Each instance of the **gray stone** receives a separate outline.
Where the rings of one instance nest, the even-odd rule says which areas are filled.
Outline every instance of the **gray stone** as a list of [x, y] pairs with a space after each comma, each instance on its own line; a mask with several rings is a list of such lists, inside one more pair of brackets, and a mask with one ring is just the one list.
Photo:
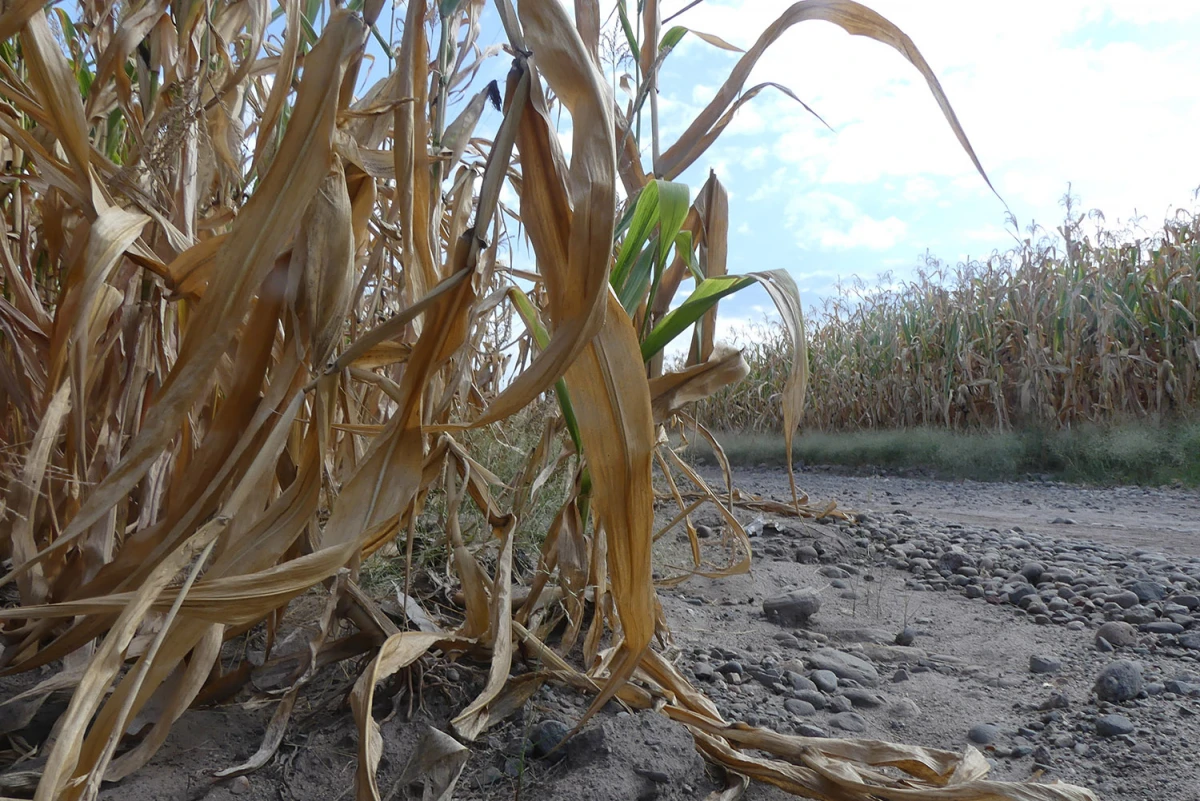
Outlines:
[[1184, 696], [1200, 695], [1200, 685], [1177, 679], [1171, 679], [1164, 682], [1164, 689], [1177, 695]]
[[818, 612], [821, 606], [821, 599], [815, 591], [810, 589], [798, 589], [785, 594], [766, 599], [762, 603], [763, 611], [768, 619], [776, 619], [785, 624], [796, 625], [805, 623], [810, 617]]
[[991, 723], [981, 723], [972, 727], [968, 732], [967, 737], [972, 742], [981, 745], [988, 745], [994, 743], [999, 736], [1000, 732], [1000, 728], [996, 725]]
[[570, 732], [570, 726], [563, 722], [555, 719], [545, 719], [536, 724], [530, 733], [526, 751], [533, 757], [539, 759], [544, 758], [562, 743]]
[[839, 567], [832, 565], [828, 565], [817, 570], [818, 575], [832, 579], [846, 579], [851, 576], [847, 571]]
[[828, 736], [824, 730], [816, 726], [809, 724], [798, 724], [795, 728], [795, 733], [800, 736], [806, 737], [823, 738]]
[[1149, 623], [1155, 621], [1158, 616], [1153, 610], [1140, 604], [1138, 604], [1125, 611], [1121, 616], [1122, 620], [1133, 625], [1140, 625]]
[[784, 706], [787, 711], [793, 715], [798, 716], [805, 717], [813, 715], [816, 711], [816, 707], [812, 704], [806, 701], [798, 699], [788, 699], [784, 701]]
[[854, 680], [865, 686], [873, 687], [879, 684], [879, 676], [874, 666], [862, 658], [834, 649], [820, 649], [805, 656], [806, 661], [815, 669], [832, 671], [838, 678]]
[[1045, 570], [1044, 564], [1035, 561], [1024, 564], [1018, 572], [1023, 576], [1032, 584], [1036, 584], [1040, 579]]
[[1200, 609], [1200, 596], [1192, 594], [1178, 595], [1172, 598], [1173, 602], [1190, 610], [1195, 610]]
[[904, 698], [888, 706], [887, 711], [888, 715], [894, 718], [906, 719], [915, 717], [920, 714], [920, 708], [912, 699]]
[[1062, 663], [1060, 659], [1054, 656], [1042, 655], [1031, 655], [1029, 662], [1029, 668], [1032, 673], [1037, 674], [1050, 674], [1057, 673], [1062, 667]]
[[833, 693], [838, 688], [838, 678], [837, 674], [830, 670], [826, 669], [812, 671], [809, 678], [819, 691], [827, 693]]
[[1184, 632], [1184, 627], [1181, 625], [1172, 621], [1152, 621], [1139, 626], [1139, 630], [1143, 632], [1157, 634], [1178, 634]]
[[1129, 590], [1125, 590], [1108, 596], [1106, 600], [1115, 604], [1124, 609], [1130, 608], [1140, 603], [1137, 594]]
[[1144, 682], [1140, 665], [1127, 660], [1117, 660], [1110, 663], [1101, 671], [1094, 685], [1094, 691], [1101, 700], [1112, 702], [1121, 702], [1133, 699], [1143, 690]]
[[794, 561], [805, 564], [814, 564], [819, 562], [820, 557], [816, 549], [809, 545], [802, 545], [795, 552]]
[[1096, 721], [1096, 731], [1099, 736], [1106, 737], [1111, 737], [1132, 734], [1135, 730], [1134, 724], [1126, 717], [1122, 715], [1112, 714], [1099, 717]]
[[1142, 580], [1133, 583], [1126, 588], [1135, 594], [1141, 603], [1148, 603], [1162, 600], [1166, 595], [1166, 589], [1156, 581]]
[[841, 712], [830, 717], [828, 722], [832, 727], [853, 733], [861, 733], [866, 731], [867, 727], [867, 722], [860, 714], [853, 712]]
[[833, 712], [846, 712], [852, 709], [853, 705], [849, 698], [839, 695], [829, 699], [827, 703], [827, 708]]
[[810, 704], [817, 709], [823, 709], [827, 704], [827, 698], [817, 690], [800, 690], [795, 693], [795, 698]]
[[916, 631], [910, 627], [906, 626], [894, 639], [894, 644], [902, 646], [911, 646], [916, 637]]
[[1178, 641], [1181, 646], [1190, 650], [1196, 650], [1200, 651], [1200, 632], [1189, 632], [1179, 636]]
[[848, 688], [842, 691], [843, 696], [849, 699], [853, 706], [863, 708], [876, 708], [884, 705], [885, 699], [881, 696], [866, 689], [860, 688]]
[[1096, 633], [1097, 641], [1102, 638], [1113, 647], [1127, 647], [1136, 644], [1137, 640], [1136, 630], [1128, 623], [1117, 621], [1112, 621], [1101, 625]]
[[705, 681], [713, 681], [715, 677], [715, 672], [713, 666], [708, 662], [696, 662], [693, 666], [693, 673], [698, 680]]

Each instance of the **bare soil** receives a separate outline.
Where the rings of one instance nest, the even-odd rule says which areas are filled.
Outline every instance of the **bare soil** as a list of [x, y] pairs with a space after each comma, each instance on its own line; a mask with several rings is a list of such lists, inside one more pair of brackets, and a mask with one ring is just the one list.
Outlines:
[[[967, 733], [980, 724], [995, 724], [993, 741], [979, 744], [1000, 779], [1062, 780], [1092, 788], [1101, 799], [1200, 801], [1200, 652], [1183, 645], [1200, 625], [1182, 614], [1182, 632], [1162, 633], [1136, 624], [1133, 644], [1106, 650], [1095, 638], [1099, 623], [1131, 614], [1104, 599], [1139, 580], [1160, 584], [1165, 598], [1133, 606], [1163, 625], [1200, 586], [1200, 492], [1179, 489], [1091, 488], [1039, 483], [986, 484], [805, 472], [797, 478], [814, 502], [831, 499], [863, 516], [847, 523], [802, 521], [738, 512], [756, 534], [752, 572], [717, 580], [698, 578], [659, 593], [674, 639], [676, 664], [731, 718], [790, 732], [869, 737], [957, 750], [972, 747]], [[549, 719], [574, 724], [586, 707], [586, 698], [547, 685], [525, 707], [473, 744], [455, 799], [701, 799], [725, 786], [726, 778], [697, 757], [686, 730], [657, 714], [607, 709], [550, 759], [534, 758], [527, 746]], [[275, 702], [269, 694], [189, 711], [151, 764], [124, 782], [106, 786], [100, 797], [117, 801], [160, 799], [352, 799], [357, 734], [346, 700], [359, 663], [327, 667], [302, 695], [279, 753], [265, 767], [243, 778], [215, 781], [212, 773], [242, 762], [257, 749]], [[396, 784], [427, 726], [443, 729], [483, 685], [487, 665], [426, 662], [414, 679], [383, 692], [374, 714], [381, 720], [384, 752], [378, 781], [386, 799], [421, 798], [421, 787]], [[809, 694], [815, 657], [830, 650], [866, 659], [879, 675], [875, 687], [841, 679], [836, 690]], [[1097, 700], [1092, 688], [1099, 672], [1114, 659], [1134, 660], [1144, 673], [1145, 689], [1120, 703]], [[783, 625], [763, 615], [762, 600], [799, 587], [815, 589], [823, 601], [820, 611], [802, 626]], [[1007, 601], [1017, 573], [1035, 563], [1046, 570], [1038, 589], [1043, 600], [1070, 596], [1042, 613]], [[745, 468], [736, 474], [740, 488], [781, 500], [791, 497], [783, 471]], [[687, 562], [687, 543], [672, 532], [660, 540], [656, 557], [663, 567]], [[1130, 733], [1101, 737], [1096, 721], [1112, 714], [1129, 719]], [[776, 788], [752, 784], [744, 798], [768, 801], [789, 798]], [[861, 720], [862, 732], [839, 730], [834, 718], [843, 707]], [[42, 677], [0, 678], [0, 699]], [[1031, 673], [1031, 656], [1059, 661], [1054, 673]], [[718, 532], [705, 546], [721, 550], [720, 520], [700, 517]], [[0, 779], [1, 795], [22, 795], [17, 787]], [[1081, 592], [1068, 589], [1093, 575], [1097, 583]], [[913, 639], [907, 648], [894, 645], [906, 628]], [[10, 771], [38, 766], [37, 753]], [[938, 561], [947, 552], [966, 555], [955, 562]], [[803, 697], [823, 704], [809, 712]]]

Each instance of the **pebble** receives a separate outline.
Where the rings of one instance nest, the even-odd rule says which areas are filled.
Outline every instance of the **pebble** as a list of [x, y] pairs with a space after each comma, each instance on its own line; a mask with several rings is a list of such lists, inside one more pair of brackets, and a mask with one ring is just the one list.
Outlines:
[[981, 745], [988, 745], [994, 743], [999, 736], [1000, 732], [1000, 728], [996, 725], [991, 723], [980, 723], [972, 727], [968, 732], [967, 737], [972, 742]]
[[879, 682], [878, 672], [871, 663], [859, 657], [837, 650], [824, 648], [807, 655], [806, 659], [814, 669], [832, 671], [839, 679], [851, 679], [865, 686], [875, 687]]
[[787, 593], [763, 600], [762, 605], [764, 613], [768, 619], [775, 620], [788, 625], [799, 625], [805, 623], [821, 609], [821, 598], [814, 590], [805, 588], [793, 590]]
[[813, 704], [803, 700], [797, 699], [788, 699], [784, 701], [784, 707], [790, 714], [805, 717], [815, 714], [816, 708]]
[[882, 706], [886, 703], [886, 699], [879, 695], [868, 690], [860, 688], [847, 688], [841, 693], [844, 697], [849, 699], [852, 705], [856, 707], [867, 708], [876, 708]]
[[534, 726], [530, 733], [527, 745], [528, 753], [535, 758], [540, 759], [549, 755], [558, 745], [562, 743], [570, 732], [570, 726], [563, 722], [552, 718], [548, 718], [541, 721]]
[[1043, 655], [1031, 655], [1029, 662], [1029, 668], [1031, 673], [1038, 674], [1050, 674], [1057, 673], [1062, 667], [1062, 662], [1058, 657]]
[[833, 715], [829, 719], [829, 726], [853, 733], [861, 733], [866, 731], [867, 727], [866, 719], [858, 713], [846, 711]]
[[1095, 635], [1097, 642], [1102, 638], [1110, 645], [1114, 647], [1127, 647], [1135, 645], [1137, 641], [1137, 632], [1129, 623], [1117, 621], [1111, 621], [1100, 626]]
[[1094, 685], [1094, 691], [1101, 700], [1112, 702], [1121, 702], [1133, 699], [1143, 690], [1144, 684], [1141, 667], [1137, 663], [1127, 660], [1116, 660], [1108, 664], [1100, 673]]
[[920, 708], [912, 699], [904, 698], [889, 705], [887, 709], [887, 713], [894, 718], [906, 719], [916, 717], [920, 714]]
[[1134, 725], [1126, 716], [1115, 714], [1100, 716], [1096, 721], [1096, 731], [1099, 736], [1106, 737], [1114, 737], [1133, 733], [1136, 730]]
[[816, 688], [825, 693], [832, 693], [836, 691], [838, 686], [838, 677], [833, 671], [825, 669], [815, 670], [809, 676], [810, 680]]
[[916, 637], [916, 631], [910, 627], [906, 626], [894, 639], [894, 644], [901, 646], [911, 646]]

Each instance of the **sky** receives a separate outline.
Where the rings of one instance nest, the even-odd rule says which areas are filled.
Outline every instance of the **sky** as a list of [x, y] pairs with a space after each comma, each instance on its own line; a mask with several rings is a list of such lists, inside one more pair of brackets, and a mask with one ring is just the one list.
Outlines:
[[[1010, 0], [1000, 3], [929, 0], [871, 0], [869, 4], [908, 34], [934, 70], [1001, 199], [990, 191], [954, 138], [922, 76], [893, 49], [819, 21], [802, 22], [784, 34], [758, 63], [745, 87], [769, 80], [786, 86], [830, 123], [832, 132], [785, 94], [769, 89], [745, 105], [715, 145], [680, 178], [696, 191], [713, 168], [730, 194], [729, 272], [785, 268], [794, 275], [807, 307], [817, 306], [855, 275], [874, 285], [886, 275], [894, 281], [911, 277], [926, 253], [951, 263], [1009, 248], [1015, 242], [1005, 203], [1023, 232], [1034, 221], [1052, 230], [1063, 221], [1062, 199], [1069, 187], [1084, 209], [1098, 208], [1114, 226], [1141, 216], [1150, 230], [1175, 208], [1193, 209], [1200, 180], [1200, 95], [1194, 88], [1200, 69], [1200, 3], [1195, 0]], [[664, 150], [713, 96], [740, 56], [688, 35], [668, 58], [661, 73], [660, 115]], [[706, 0], [669, 23], [716, 35], [744, 49], [791, 3], [774, 0]], [[770, 303], [762, 292], [745, 292], [722, 302], [723, 328], [733, 330], [770, 312]], [[485, 19], [482, 44], [504, 40], [493, 16]], [[663, 2], [664, 16], [685, 6], [684, 0]], [[494, 59], [499, 76], [508, 68], [506, 57]]]

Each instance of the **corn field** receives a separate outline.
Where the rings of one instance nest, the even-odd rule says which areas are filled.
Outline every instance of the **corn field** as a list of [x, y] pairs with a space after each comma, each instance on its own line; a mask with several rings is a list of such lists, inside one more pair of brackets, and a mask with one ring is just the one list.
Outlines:
[[[1086, 215], [1075, 214], [1068, 203], [1067, 219], [1054, 236], [1035, 228], [1015, 249], [952, 268], [929, 257], [917, 277], [893, 288], [867, 289], [861, 283], [826, 301], [822, 313], [809, 323], [810, 379], [804, 426], [826, 432], [925, 426], [961, 430], [1059, 429], [1081, 424], [1108, 424], [1147, 417], [1162, 420], [1193, 414], [1200, 404], [1200, 217], [1181, 211], [1152, 234], [1105, 230], [1102, 217], [1094, 213], [1095, 231], [1085, 234]], [[784, 422], [772, 402], [781, 390], [789, 354], [777, 328], [766, 322], [739, 341], [751, 370], [747, 380], [724, 388], [700, 403], [695, 416], [716, 430], [780, 431]]]
[[[572, 14], [555, 0], [417, 0], [387, 9], [381, 0], [324, 5], [318, 0], [151, 0], [59, 6], [13, 0], [0, 11], [0, 226], [0, 435], [3, 668], [8, 674], [53, 666], [46, 679], [1, 703], [18, 728], [54, 692], [71, 696], [38, 760], [13, 765], [39, 801], [87, 799], [148, 763], [193, 703], [242, 691], [251, 667], [237, 641], [256, 631], [271, 649], [290, 601], [317, 592], [325, 609], [254, 756], [217, 777], [253, 772], [274, 758], [299, 695], [328, 661], [360, 659], [350, 707], [358, 725], [356, 799], [378, 801], [381, 734], [372, 712], [377, 686], [425, 658], [476, 660], [489, 670], [484, 690], [452, 721], [437, 750], [458, 766], [428, 797], [450, 796], [466, 746], [551, 680], [594, 696], [588, 716], [612, 698], [686, 724], [702, 754], [732, 772], [814, 798], [1086, 800], [1094, 796], [1071, 785], [989, 782], [983, 757], [875, 741], [795, 738], [729, 721], [661, 655], [670, 630], [656, 601], [651, 555], [656, 501], [677, 505], [692, 542], [693, 569], [662, 581], [748, 570], [749, 544], [730, 503], [799, 515], [839, 513], [809, 508], [795, 484], [788, 504], [708, 488], [669, 445], [663, 431], [689, 403], [746, 375], [743, 358], [712, 343], [718, 299], [752, 282], [765, 286], [781, 311], [791, 352], [777, 401], [789, 441], [801, 414], [809, 374], [799, 297], [787, 273], [726, 276], [728, 198], [715, 174], [693, 195], [676, 181], [761, 87], [744, 88], [755, 60], [793, 24], [819, 19], [890, 46], [922, 74], [968, 156], [979, 166], [938, 82], [910, 39], [884, 18], [850, 0], [804, 0], [765, 27], [711, 102], [674, 143], [659, 141], [656, 77], [687, 28], [665, 26], [655, 0], [602, 17], [599, 3], [576, 0]], [[398, 627], [358, 584], [363, 561], [383, 551], [411, 566], [417, 520], [437, 492], [450, 586], [434, 619], [405, 586], [407, 624]], [[554, 411], [511, 486], [474, 458], [466, 443], [550, 396]], [[533, 572], [514, 568], [513, 531], [551, 475], [569, 475]], [[725, 517], [740, 555], [715, 565], [700, 545], [687, 514], [710, 503]], [[617, 98], [599, 44], [609, 25], [628, 52]], [[679, 370], [662, 371], [663, 347], [696, 323], [692, 356]], [[360, 87], [369, 41], [386, 46], [386, 76]], [[501, 243], [517, 235], [530, 243], [530, 269], [504, 263]], [[488, 49], [478, 43], [484, 13], [498, 17], [508, 42]], [[466, 538], [459, 519], [469, 508], [487, 523], [482, 538]], [[510, 68], [503, 83], [476, 80], [491, 58]], [[517, 646], [543, 667], [514, 673]], [[495, 130], [478, 127], [489, 102], [502, 112]], [[150, 709], [154, 720], [129, 736], [130, 722]], [[712, 34], [693, 32], [711, 46], [739, 50]]]

